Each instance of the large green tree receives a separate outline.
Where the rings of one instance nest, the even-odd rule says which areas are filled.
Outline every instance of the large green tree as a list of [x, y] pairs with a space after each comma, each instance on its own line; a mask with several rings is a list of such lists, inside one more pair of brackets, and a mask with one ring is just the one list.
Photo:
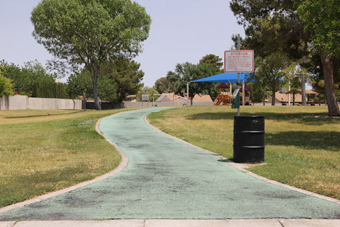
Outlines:
[[335, 83], [334, 72], [337, 72], [339, 68], [340, 48], [340, 10], [339, 12], [340, 5], [340, 1], [334, 0], [304, 0], [300, 6], [299, 4], [298, 12], [303, 21], [306, 23], [306, 31], [312, 31], [312, 39], [313, 43], [312, 47], [316, 49], [319, 53], [323, 68], [325, 87], [329, 116], [339, 116], [340, 114], [336, 96], [335, 93]]
[[105, 76], [101, 76], [98, 81], [98, 94], [101, 99], [106, 101], [113, 102], [117, 102], [117, 85], [114, 80], [113, 80], [107, 75], [103, 75]]
[[295, 59], [300, 59], [308, 53], [306, 47], [310, 37], [310, 33], [306, 33], [304, 30], [305, 23], [298, 17], [297, 10], [298, 6], [301, 0], [268, 0], [264, 1], [252, 0], [232, 0], [230, 3], [230, 7], [237, 19], [239, 24], [243, 25], [245, 29], [246, 37], [243, 44], [246, 48], [253, 48], [257, 56], [265, 57], [274, 52], [284, 51], [290, 56]]
[[72, 66], [79, 66], [84, 65], [91, 75], [93, 86], [93, 92], [96, 109], [100, 110], [98, 95], [97, 82], [102, 66], [115, 59], [117, 56], [134, 57], [142, 51], [141, 42], [147, 39], [150, 27], [151, 19], [143, 7], [129, 0], [44, 0], [32, 11], [31, 20], [34, 26], [34, 36], [38, 42], [44, 46], [49, 52], [61, 61], [65, 61]]
[[216, 69], [216, 74], [219, 74], [224, 72], [224, 69], [222, 69], [223, 65], [222, 58], [213, 54], [208, 54], [201, 58], [199, 62], [201, 64], [210, 64], [212, 66]]
[[[168, 72], [167, 77], [168, 81], [175, 83], [175, 93], [179, 94], [185, 92], [187, 87], [187, 83], [191, 81], [203, 78], [214, 75], [216, 72], [216, 68], [209, 64], [197, 64], [197, 65], [187, 62], [183, 64], [177, 64], [174, 72], [170, 71]], [[191, 97], [191, 106], [193, 101], [193, 97], [197, 94], [209, 94], [213, 91], [215, 91], [213, 83], [190, 83], [189, 94], [190, 99]]]
[[[14, 63], [8, 63], [3, 60], [0, 63], [0, 71], [2, 71], [4, 76], [12, 80], [13, 88], [15, 89], [15, 93], [19, 94], [24, 93], [28, 94], [32, 94], [37, 97], [37, 86], [39, 82], [40, 91], [42, 89], [46, 90], [51, 89], [51, 86], [55, 86], [56, 75], [52, 74], [48, 74], [43, 66], [36, 60], [27, 62], [22, 67], [12, 64]], [[45, 97], [43, 96], [38, 96], [39, 97]]]
[[70, 75], [67, 80], [67, 86], [66, 90], [70, 98], [74, 99], [78, 97], [78, 96], [82, 96], [82, 97], [84, 101], [88, 98], [93, 96], [92, 94], [93, 90], [91, 77], [87, 71], [85, 70], [84, 70], [79, 73], [75, 73]]
[[167, 77], [162, 77], [157, 80], [156, 81], [154, 85], [155, 89], [157, 90], [159, 94], [166, 93], [168, 93], [172, 91], [172, 86], [170, 82], [171, 81], [168, 81]]
[[[274, 0], [263, 1], [251, 0], [232, 0], [230, 6], [238, 20], [239, 24], [244, 25], [246, 36], [242, 43], [243, 49], [251, 49], [255, 50], [256, 55], [265, 58], [270, 55], [276, 53], [280, 53], [297, 62], [305, 63], [308, 52], [308, 43], [310, 39], [311, 33], [303, 31], [305, 24], [299, 17], [297, 13], [298, 5], [302, 2], [299, 0], [282, 0], [278, 1]], [[304, 76], [301, 85], [302, 93], [305, 94], [305, 82]], [[303, 95], [303, 104], [306, 105], [305, 95]]]
[[[323, 69], [323, 65], [321, 61], [320, 55], [317, 51], [317, 54], [313, 54], [312, 58], [311, 59], [306, 66], [308, 68], [308, 72], [310, 72], [314, 76], [310, 78], [310, 82], [313, 86], [313, 90], [319, 93], [318, 97], [317, 97], [320, 102], [322, 102], [326, 100], [326, 95], [325, 79]], [[334, 88], [335, 92], [338, 102], [340, 101], [340, 58], [332, 58], [332, 60], [334, 68], [333, 74], [334, 82]]]
[[[265, 58], [257, 57], [256, 60], [256, 69], [254, 74], [251, 74], [252, 79], [254, 79], [256, 84], [257, 83], [263, 85], [263, 89], [267, 89], [271, 90], [272, 98], [272, 104], [274, 107], [275, 103], [275, 94], [279, 89], [282, 83], [281, 81], [284, 76], [284, 74], [282, 71], [285, 67], [286, 60], [285, 56], [280, 54], [281, 53], [271, 53], [273, 54], [269, 55]], [[259, 89], [257, 90], [263, 92], [263, 90]]]
[[[215, 69], [212, 75], [216, 75], [219, 74], [224, 73], [222, 58], [219, 57], [219, 56], [212, 54], [208, 54], [206, 55], [200, 59], [199, 64], [207, 64], [211, 66], [211, 67]], [[218, 94], [218, 90], [215, 88], [220, 84], [218, 83], [210, 83], [210, 86], [208, 86], [208, 92], [212, 99], [215, 100]]]
[[0, 98], [4, 96], [4, 95], [9, 96], [7, 95], [12, 95], [14, 94], [14, 90], [10, 79], [7, 78], [2, 75], [1, 70], [0, 73]]
[[[120, 103], [125, 100], [128, 95], [136, 95], [137, 93], [143, 85], [142, 81], [144, 76], [144, 72], [140, 68], [140, 64], [134, 61], [130, 61], [124, 58], [118, 58], [113, 61], [108, 63], [104, 66], [100, 75], [112, 80], [112, 83], [114, 83], [116, 88], [113, 91], [116, 97], [115, 100], [110, 100], [115, 102]], [[102, 100], [103, 98], [100, 96]]]
[[[98, 95], [101, 100], [109, 101], [111, 102], [120, 103], [125, 100], [128, 95], [136, 95], [139, 90], [143, 85], [141, 81], [144, 75], [143, 71], [139, 70], [140, 65], [134, 61], [129, 61], [121, 59], [113, 62], [108, 63], [104, 66], [103, 66], [98, 79]], [[76, 73], [71, 75], [68, 79], [68, 84], [67, 91], [70, 97], [74, 98], [78, 96], [83, 96], [84, 100], [90, 97], [93, 98], [93, 85], [90, 74], [87, 69], [83, 69], [80, 73]]]
[[33, 97], [50, 98], [68, 98], [68, 96], [66, 90], [66, 84], [62, 83], [56, 83], [52, 76], [46, 75], [44, 75], [46, 76], [39, 77], [39, 78], [33, 85], [33, 91], [32, 95]]
[[[1, 60], [3, 61], [0, 61], [0, 74], [1, 72], [3, 76], [11, 80], [12, 86], [13, 84], [13, 89], [18, 93], [25, 91], [28, 87], [24, 87], [23, 89], [22, 85], [24, 82], [21, 78], [21, 70], [19, 66], [15, 65], [12, 63], [10, 64], [5, 61], [5, 60]], [[18, 89], [19, 85], [21, 87]], [[30, 92], [28, 89], [27, 92]], [[19, 82], [22, 81], [22, 83]]]
[[274, 0], [263, 1], [251, 0], [232, 0], [230, 5], [240, 24], [244, 26], [247, 37], [244, 43], [245, 48], [254, 48], [256, 53], [264, 57], [273, 52], [282, 51], [288, 54], [290, 58], [296, 61], [303, 59], [301, 65], [305, 67], [307, 60], [306, 58], [311, 51], [315, 53], [315, 49], [319, 51], [319, 57], [322, 63], [323, 72], [325, 79], [325, 87], [328, 105], [328, 112], [330, 116], [335, 116], [339, 115], [339, 109], [337, 105], [334, 89], [332, 85], [336, 79], [337, 75], [333, 73], [337, 71], [339, 41], [338, 37], [339, 23], [339, 1], [331, 0], [322, 1], [318, 0], [282, 0], [278, 1]]

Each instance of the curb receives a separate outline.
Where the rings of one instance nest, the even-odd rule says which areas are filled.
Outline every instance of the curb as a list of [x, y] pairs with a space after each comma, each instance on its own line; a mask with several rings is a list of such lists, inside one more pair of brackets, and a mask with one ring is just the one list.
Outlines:
[[313, 220], [307, 219], [257, 219], [235, 220], [175, 220], [153, 219], [149, 220], [137, 219], [131, 220], [120, 220], [98, 221], [31, 221], [9, 222], [0, 222], [0, 227], [43, 227], [47, 226], [52, 227], [116, 227], [160, 227], [158, 226], [167, 227], [207, 227], [205, 226], [214, 227], [336, 227], [340, 226], [340, 220], [329, 220], [317, 219]]

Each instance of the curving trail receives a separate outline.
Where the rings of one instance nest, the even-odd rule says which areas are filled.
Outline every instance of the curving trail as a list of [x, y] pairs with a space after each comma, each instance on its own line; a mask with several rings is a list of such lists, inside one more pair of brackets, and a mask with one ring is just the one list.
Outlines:
[[208, 153], [163, 134], [150, 127], [143, 119], [148, 113], [162, 110], [166, 108], [151, 108], [120, 113], [103, 119], [100, 124], [100, 129], [106, 138], [112, 141], [128, 156], [129, 160], [127, 167], [117, 174], [101, 181], [61, 195], [0, 214], [0, 221], [19, 220], [87, 220], [110, 219], [257, 219], [278, 218], [297, 219], [301, 218], [322, 219], [340, 219], [340, 204], [330, 202], [262, 181], [240, 171], [227, 163], [220, 160], [219, 156]]

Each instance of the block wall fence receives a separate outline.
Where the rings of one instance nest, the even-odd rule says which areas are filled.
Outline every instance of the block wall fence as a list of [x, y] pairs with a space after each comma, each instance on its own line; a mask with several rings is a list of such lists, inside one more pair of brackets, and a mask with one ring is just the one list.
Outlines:
[[5, 96], [1, 98], [0, 99], [0, 110], [14, 110], [37, 109], [44, 110], [55, 109], [82, 109], [82, 100], [65, 99], [47, 98], [37, 98], [24, 96], [20, 95], [15, 95], [17, 96]]

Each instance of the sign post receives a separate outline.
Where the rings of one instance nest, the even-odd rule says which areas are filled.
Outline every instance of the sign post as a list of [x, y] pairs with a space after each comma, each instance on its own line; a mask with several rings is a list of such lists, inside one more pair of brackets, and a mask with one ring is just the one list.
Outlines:
[[[237, 72], [238, 74], [237, 87], [232, 96], [232, 108], [237, 108], [238, 112], [237, 116], [234, 116], [234, 140], [233, 144], [234, 156], [234, 161], [244, 163], [248, 162], [253, 163], [264, 162], [264, 116], [240, 116], [240, 73], [250, 73], [254, 71], [254, 50], [240, 50], [240, 36], [238, 35], [237, 50], [224, 51], [224, 72]], [[243, 81], [243, 95], [245, 91], [244, 84], [244, 78]], [[245, 101], [243, 97], [243, 105]]]
[[[254, 51], [252, 50], [229, 50], [224, 52], [224, 71], [227, 72], [235, 72], [240, 73], [244, 72], [245, 73], [249, 72], [249, 73], [254, 71]], [[239, 76], [238, 78], [238, 83], [239, 81]]]
[[[240, 50], [240, 37], [238, 34], [238, 41], [237, 46], [238, 50], [229, 50], [224, 52], [224, 70], [226, 73], [231, 72], [236, 72], [238, 73], [238, 77], [237, 86], [232, 96], [232, 99], [236, 99], [237, 97], [239, 100], [240, 82], [240, 73], [250, 73], [254, 71], [254, 51], [252, 50]], [[240, 109], [239, 105], [240, 101], [238, 100], [232, 100], [232, 103], [234, 103], [231, 108], [237, 108], [238, 110], [238, 115], [240, 115]], [[244, 103], [245, 99], [243, 97], [243, 105]], [[243, 92], [244, 94], [244, 89]]]
[[143, 101], [148, 101], [149, 99], [149, 94], [142, 94], [142, 108], [143, 106]]

